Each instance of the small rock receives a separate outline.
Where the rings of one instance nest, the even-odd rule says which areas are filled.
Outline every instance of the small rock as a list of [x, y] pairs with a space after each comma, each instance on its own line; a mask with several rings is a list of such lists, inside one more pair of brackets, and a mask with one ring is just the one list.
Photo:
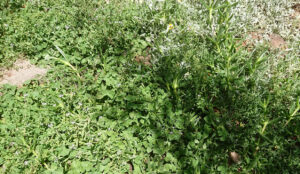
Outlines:
[[233, 163], [239, 163], [241, 159], [240, 155], [236, 152], [232, 151], [234, 152], [229, 152], [229, 164], [231, 165]]

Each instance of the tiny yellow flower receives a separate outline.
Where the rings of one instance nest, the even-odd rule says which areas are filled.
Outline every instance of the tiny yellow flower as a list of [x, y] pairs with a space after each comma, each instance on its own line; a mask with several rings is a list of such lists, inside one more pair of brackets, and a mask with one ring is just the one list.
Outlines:
[[174, 25], [173, 24], [169, 24], [168, 26], [168, 30], [170, 30], [174, 29]]

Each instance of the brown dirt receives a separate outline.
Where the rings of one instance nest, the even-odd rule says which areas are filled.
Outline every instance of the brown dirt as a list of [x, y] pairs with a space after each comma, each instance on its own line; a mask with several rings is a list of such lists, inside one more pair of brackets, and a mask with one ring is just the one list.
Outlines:
[[292, 8], [295, 12], [299, 12], [300, 14], [300, 4], [299, 3], [294, 5], [293, 4]]
[[[248, 51], [252, 51], [255, 46], [255, 43], [261, 41], [266, 42], [266, 40], [264, 40], [264, 31], [258, 30], [260, 31], [254, 31], [247, 34], [248, 36], [248, 38], [242, 42], [241, 46], [244, 47], [246, 47]], [[287, 49], [287, 44], [286, 42], [280, 35], [276, 34], [272, 33], [274, 34], [267, 35], [269, 36], [269, 40], [268, 43], [270, 47], [271, 50], [275, 50], [278, 49], [283, 50]], [[237, 49], [239, 49], [238, 47]]]
[[253, 50], [254, 46], [255, 48], [255, 43], [263, 39], [263, 31], [252, 31], [254, 32], [250, 32], [246, 34], [247, 37], [248, 38], [241, 43], [241, 46], [238, 47], [237, 50], [238, 50], [242, 47], [248, 48], [246, 49], [249, 51]]
[[9, 70], [1, 71], [0, 73], [4, 75], [1, 77], [0, 75], [0, 85], [7, 84], [15, 85], [20, 87], [25, 82], [33, 79], [40, 76], [40, 77], [45, 75], [47, 73], [47, 69], [37, 67], [37, 66], [30, 64], [31, 63], [27, 60], [24, 60], [20, 59], [15, 62], [13, 68]]
[[146, 56], [139, 55], [135, 56], [135, 59], [134, 60], [139, 63], [141, 63], [147, 66], [151, 66], [151, 56], [149, 52], [150, 52], [150, 48], [151, 47], [147, 48], [146, 52]]
[[294, 22], [294, 24], [299, 31], [300, 27], [300, 4], [298, 4], [300, 3], [296, 4], [291, 7], [294, 11], [294, 12], [295, 13], [291, 14], [291, 18]]
[[287, 43], [285, 41], [280, 35], [276, 34], [272, 34], [268, 37], [270, 37], [270, 43], [269, 41], [271, 48], [275, 49], [279, 49], [284, 50], [287, 48]]
[[151, 66], [150, 59], [151, 61], [151, 57], [149, 55], [147, 56], [136, 56], [135, 59], [136, 62], [141, 63], [147, 66]]
[[259, 41], [263, 39], [263, 31], [257, 31], [255, 32], [251, 32], [250, 35], [252, 40]]

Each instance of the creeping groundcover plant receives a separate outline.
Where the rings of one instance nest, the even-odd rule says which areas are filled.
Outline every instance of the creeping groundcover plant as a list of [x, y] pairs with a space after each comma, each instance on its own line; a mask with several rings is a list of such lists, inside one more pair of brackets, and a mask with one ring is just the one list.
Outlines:
[[0, 173], [67, 173], [71, 174], [92, 173], [189, 173], [194, 174], [217, 173], [296, 173], [300, 171], [300, 115], [299, 2], [295, 0], [260, 0], [254, 1], [232, 0], [81, 0], [1, 0], [0, 5], [0, 81], [7, 70], [19, 59], [27, 60], [36, 65], [47, 68], [46, 76], [27, 81], [21, 86], [6, 84], [0, 85]]

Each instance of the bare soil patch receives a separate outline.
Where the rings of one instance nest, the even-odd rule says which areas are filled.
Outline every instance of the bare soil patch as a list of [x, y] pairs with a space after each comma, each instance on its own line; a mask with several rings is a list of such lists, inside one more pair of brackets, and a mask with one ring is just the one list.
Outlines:
[[257, 42], [261, 42], [269, 44], [271, 50], [275, 50], [277, 49], [282, 50], [282, 51], [287, 49], [287, 44], [286, 42], [280, 35], [272, 33], [273, 34], [265, 34], [264, 31], [260, 30], [258, 31], [254, 31], [247, 34], [247, 39], [242, 42], [241, 46], [246, 47], [248, 50], [249, 51], [253, 50]]
[[24, 60], [20, 59], [15, 62], [13, 68], [12, 68], [8, 70], [4, 70], [0, 71], [0, 85], [6, 84], [15, 85], [20, 87], [25, 82], [32, 79], [46, 75], [47, 71], [47, 69], [38, 67], [34, 65], [31, 64], [28, 60]]
[[294, 22], [294, 24], [299, 31], [300, 27], [300, 4], [298, 4], [300, 3], [296, 4], [291, 7], [294, 11], [294, 12], [295, 13], [291, 14], [291, 18]]
[[141, 55], [139, 55], [135, 56], [135, 60], [138, 64], [139, 63], [143, 64], [147, 66], [151, 66], [151, 60], [150, 49], [151, 51], [150, 47], [146, 49], [146, 53], [145, 56]]
[[276, 34], [272, 34], [268, 37], [270, 37], [270, 41], [269, 41], [271, 48], [275, 49], [279, 49], [283, 50], [287, 48], [287, 43], [285, 41], [280, 35]]
[[296, 4], [292, 6], [292, 9], [297, 12], [300, 13], [300, 4]]

